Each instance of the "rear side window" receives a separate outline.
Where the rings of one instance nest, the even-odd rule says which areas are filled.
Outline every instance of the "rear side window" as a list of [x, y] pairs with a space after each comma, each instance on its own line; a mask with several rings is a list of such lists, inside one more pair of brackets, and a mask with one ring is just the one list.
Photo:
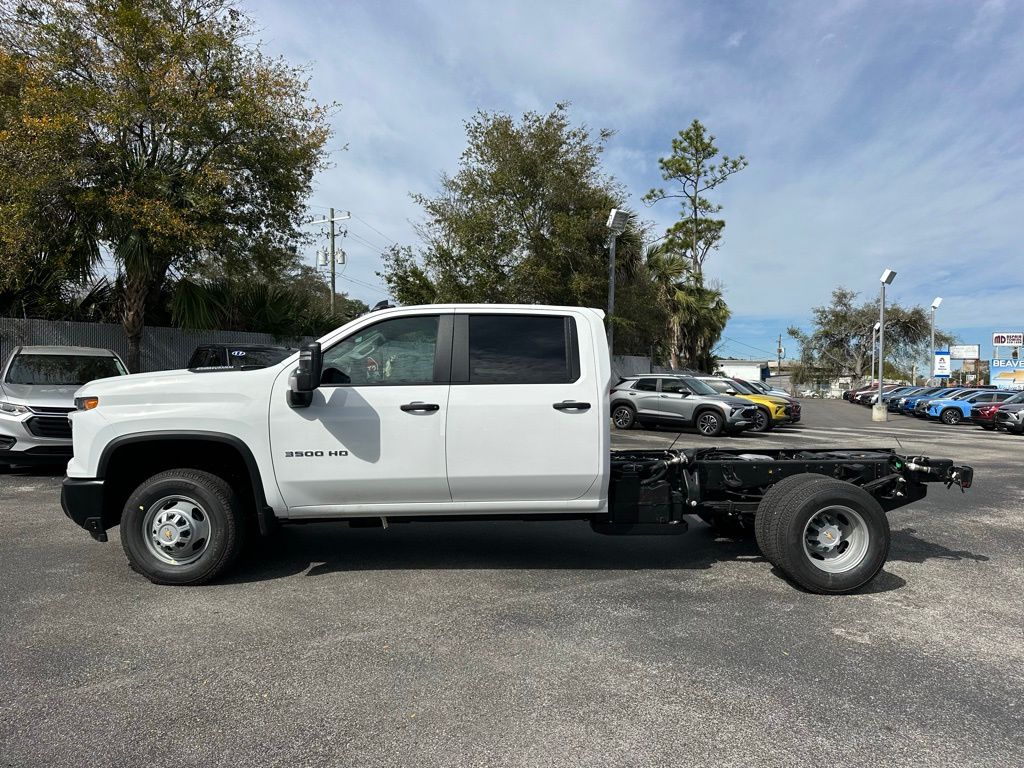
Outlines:
[[632, 388], [635, 390], [644, 391], [657, 391], [657, 380], [652, 378], [646, 378], [644, 379], [640, 379], [635, 382]]
[[559, 316], [500, 315], [470, 315], [468, 328], [469, 384], [548, 384], [573, 382], [579, 377], [578, 346], [575, 342], [575, 325], [572, 318]]

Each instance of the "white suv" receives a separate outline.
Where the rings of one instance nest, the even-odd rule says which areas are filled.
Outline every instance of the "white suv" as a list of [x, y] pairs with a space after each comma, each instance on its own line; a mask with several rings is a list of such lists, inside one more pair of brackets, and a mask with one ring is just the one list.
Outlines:
[[75, 409], [74, 392], [88, 381], [127, 374], [127, 369], [119, 357], [111, 350], [83, 347], [61, 346], [24, 346], [15, 348], [4, 367], [0, 382], [0, 464], [57, 463], [72, 457], [71, 425], [67, 415]]

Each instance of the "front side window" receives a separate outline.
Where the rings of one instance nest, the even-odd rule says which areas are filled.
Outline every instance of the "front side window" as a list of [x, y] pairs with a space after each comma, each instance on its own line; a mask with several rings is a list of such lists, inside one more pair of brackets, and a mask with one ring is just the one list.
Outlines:
[[571, 319], [558, 316], [502, 315], [472, 315], [469, 319], [469, 384], [539, 384], [568, 383], [574, 380], [570, 356], [573, 352], [569, 332]]
[[324, 352], [321, 383], [327, 385], [417, 385], [433, 383], [435, 355], [437, 345], [439, 316], [415, 316], [386, 320], [363, 329]]
[[713, 380], [704, 380], [702, 381], [717, 393], [726, 394], [728, 389], [732, 389], [733, 387], [731, 383], [724, 380], [715, 379]]
[[669, 393], [676, 393], [689, 392], [689, 389], [685, 386], [681, 380], [675, 379], [662, 379], [662, 392]]
[[79, 386], [93, 380], [127, 374], [127, 371], [117, 358], [104, 356], [72, 355], [19, 354], [12, 362], [7, 374], [6, 383], [25, 385]]

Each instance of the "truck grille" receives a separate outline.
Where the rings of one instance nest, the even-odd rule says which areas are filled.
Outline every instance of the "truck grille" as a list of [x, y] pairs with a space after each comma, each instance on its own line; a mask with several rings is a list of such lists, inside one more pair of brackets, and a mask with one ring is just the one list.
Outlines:
[[35, 436], [47, 438], [57, 438], [70, 439], [72, 435], [71, 423], [65, 414], [61, 416], [32, 416], [25, 423], [28, 430]]

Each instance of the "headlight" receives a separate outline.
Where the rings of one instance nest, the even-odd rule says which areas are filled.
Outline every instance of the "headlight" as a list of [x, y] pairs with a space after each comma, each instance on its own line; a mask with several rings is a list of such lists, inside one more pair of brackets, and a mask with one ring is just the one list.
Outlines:
[[29, 412], [29, 409], [23, 405], [11, 403], [5, 400], [0, 400], [0, 412], [12, 415], [21, 415]]
[[86, 410], [90, 410], [98, 407], [99, 401], [98, 397], [75, 397], [75, 405], [76, 409], [81, 411]]

